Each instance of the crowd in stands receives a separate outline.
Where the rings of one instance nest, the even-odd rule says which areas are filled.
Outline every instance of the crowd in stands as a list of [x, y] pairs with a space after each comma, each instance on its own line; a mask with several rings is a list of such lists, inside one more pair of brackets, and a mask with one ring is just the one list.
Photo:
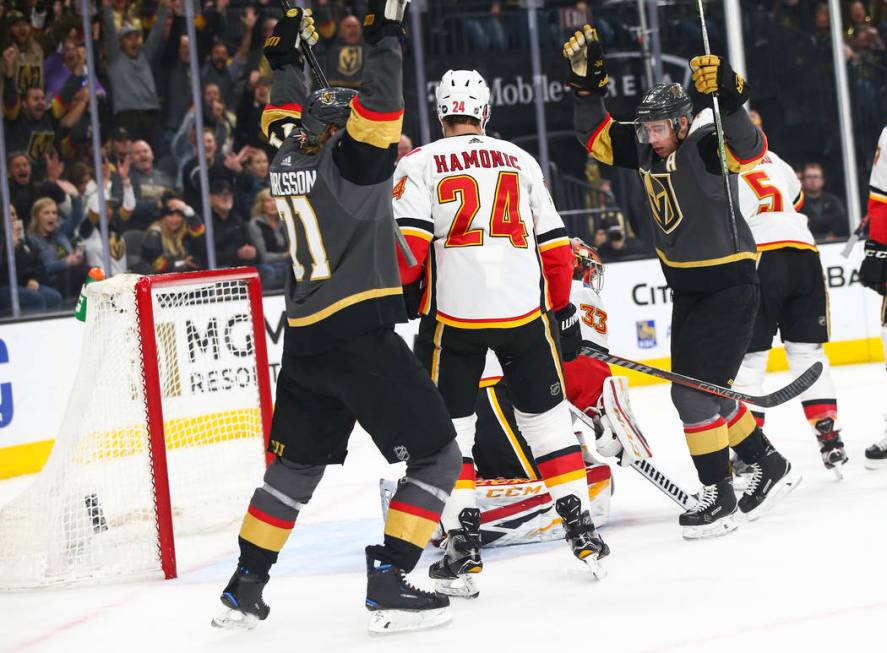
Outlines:
[[[266, 289], [282, 288], [289, 264], [289, 244], [268, 189], [267, 172], [273, 151], [260, 131], [260, 118], [270, 95], [270, 70], [260, 51], [281, 12], [275, 0], [194, 0], [200, 97], [192, 97], [190, 47], [183, 0], [93, 0], [89, 33], [83, 31], [79, 0], [5, 0], [0, 6], [0, 79], [13, 225], [12, 231], [20, 300], [24, 310], [54, 309], [73, 302], [90, 267], [104, 265], [99, 223], [99, 197], [94, 166], [86, 49], [91, 48], [98, 74], [95, 86], [106, 216], [110, 234], [111, 274], [126, 271], [150, 273], [204, 269], [207, 265], [207, 245], [196, 138], [203, 139], [209, 178], [208, 196], [217, 266], [255, 265]], [[650, 254], [643, 194], [633, 176], [609, 179], [599, 176], [588, 181], [597, 191], [587, 205], [596, 210], [583, 229], [608, 261]], [[470, 51], [500, 51], [528, 45], [523, 3], [516, 0], [438, 0], [428, 3], [430, 31], [455, 19]], [[357, 87], [364, 63], [361, 18], [367, 7], [361, 0], [312, 0], [321, 40], [315, 50], [332, 84]], [[603, 40], [610, 44], [637, 38], [623, 21], [595, 13], [585, 0], [552, 0], [544, 3], [543, 38], [559, 46], [566, 32], [593, 19]], [[883, 57], [887, 2], [870, 8], [857, 1], [848, 5], [847, 60]], [[827, 176], [813, 164], [803, 174], [811, 220], [824, 238], [846, 236], [847, 226], [840, 199], [822, 190]], [[820, 7], [809, 7], [806, 0], [780, 0], [771, 10], [784, 21], [802, 23], [818, 39], [826, 39]], [[0, 234], [0, 311], [8, 312], [10, 300], [4, 235]], [[201, 104], [205, 126], [199, 135], [195, 125], [195, 101]], [[673, 29], [696, 30], [691, 13]], [[413, 147], [405, 136], [401, 154]], [[632, 2], [623, 10], [637, 11]]]

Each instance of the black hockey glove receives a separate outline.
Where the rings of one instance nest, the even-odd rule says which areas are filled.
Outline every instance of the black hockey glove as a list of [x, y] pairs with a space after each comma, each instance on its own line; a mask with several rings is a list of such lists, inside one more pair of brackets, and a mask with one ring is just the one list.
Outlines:
[[575, 359], [578, 355], [582, 344], [581, 333], [578, 314], [575, 306], [571, 303], [554, 313], [558, 324], [561, 351], [564, 362], [569, 362]]
[[864, 253], [864, 258], [859, 270], [859, 275], [860, 281], [864, 286], [872, 289], [882, 295], [887, 295], [887, 244], [883, 244], [872, 240], [867, 240], [865, 244]]
[[271, 36], [266, 39], [263, 50], [264, 55], [272, 70], [279, 70], [290, 64], [300, 68], [304, 65], [299, 47], [302, 39], [310, 45], [314, 45], [318, 39], [313, 17], [310, 9], [289, 8], [277, 23]]
[[728, 62], [715, 55], [700, 55], [691, 59], [689, 63], [695, 88], [702, 96], [707, 107], [711, 108], [713, 104], [712, 94], [716, 92], [719, 98], [719, 106], [725, 113], [731, 113], [739, 109], [749, 98], [749, 86], [742, 77], [734, 72]]
[[563, 46], [563, 56], [570, 61], [571, 71], [568, 83], [574, 90], [585, 91], [595, 95], [604, 96], [608, 89], [608, 76], [604, 59], [603, 50], [594, 28], [586, 24], [581, 31], [577, 31]]
[[403, 294], [406, 307], [407, 315], [409, 319], [415, 319], [419, 317], [419, 311], [421, 304], [421, 300], [425, 287], [425, 278], [423, 274], [415, 281], [407, 285], [403, 285]]
[[367, 13], [363, 23], [363, 40], [370, 45], [375, 45], [383, 38], [387, 36], [394, 36], [401, 38], [406, 34], [403, 26], [407, 8], [410, 0], [369, 0]]

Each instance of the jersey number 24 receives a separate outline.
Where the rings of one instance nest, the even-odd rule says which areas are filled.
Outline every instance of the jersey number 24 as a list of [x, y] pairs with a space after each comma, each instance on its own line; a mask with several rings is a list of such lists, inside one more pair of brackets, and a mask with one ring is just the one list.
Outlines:
[[[483, 245], [485, 230], [471, 227], [474, 218], [481, 209], [481, 198], [477, 181], [469, 175], [457, 175], [443, 178], [437, 185], [437, 199], [440, 204], [460, 201], [445, 243], [445, 247], [466, 247]], [[499, 173], [493, 199], [488, 232], [492, 237], [508, 238], [514, 247], [528, 248], [527, 230], [520, 214], [520, 187], [518, 173], [504, 171]]]

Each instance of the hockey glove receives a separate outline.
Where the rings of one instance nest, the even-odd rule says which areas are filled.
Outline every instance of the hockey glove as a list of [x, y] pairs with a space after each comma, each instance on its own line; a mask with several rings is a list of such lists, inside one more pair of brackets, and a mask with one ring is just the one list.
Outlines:
[[368, 10], [363, 23], [363, 40], [371, 45], [377, 44], [383, 37], [390, 36], [403, 37], [405, 33], [403, 25], [409, 0], [368, 0]]
[[887, 296], [887, 244], [879, 243], [873, 240], [867, 240], [865, 244], [864, 253], [864, 258], [859, 270], [859, 275], [860, 281], [864, 286], [872, 289], [882, 295]]
[[422, 297], [425, 287], [425, 277], [423, 273], [415, 282], [403, 286], [403, 293], [408, 319], [415, 319], [419, 317], [419, 313]]
[[290, 64], [299, 68], [303, 65], [302, 56], [299, 50], [301, 40], [305, 41], [309, 46], [315, 44], [318, 38], [311, 9], [290, 8], [286, 12], [284, 17], [278, 21], [271, 36], [266, 39], [263, 50], [264, 54], [272, 70], [279, 70]]
[[568, 83], [574, 90], [587, 92], [596, 95], [602, 96], [606, 95], [608, 86], [608, 77], [602, 49], [595, 29], [586, 24], [581, 31], [577, 31], [563, 46], [563, 56], [570, 61], [571, 71]]
[[692, 72], [692, 79], [696, 89], [703, 97], [708, 107], [712, 106], [711, 95], [717, 92], [721, 109], [726, 112], [730, 113], [740, 108], [749, 99], [749, 88], [744, 79], [733, 71], [728, 62], [715, 55], [699, 55], [690, 60], [689, 65]]
[[581, 333], [578, 314], [575, 306], [571, 303], [554, 313], [558, 324], [561, 351], [564, 362], [569, 362], [575, 359], [578, 355], [582, 344]]

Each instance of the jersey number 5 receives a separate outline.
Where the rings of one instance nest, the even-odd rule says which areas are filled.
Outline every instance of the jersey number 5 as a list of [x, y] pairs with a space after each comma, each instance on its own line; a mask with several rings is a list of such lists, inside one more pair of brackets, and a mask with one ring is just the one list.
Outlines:
[[752, 189], [759, 200], [759, 213], [772, 212], [783, 212], [783, 199], [782, 194], [776, 186], [772, 185], [770, 180], [765, 172], [760, 170], [753, 170], [742, 175], [745, 180]]
[[305, 268], [299, 261], [297, 255], [299, 240], [296, 228], [296, 220], [302, 223], [312, 264], [312, 268], [308, 276], [308, 281], [317, 281], [327, 279], [332, 275], [329, 261], [315, 213], [307, 197], [303, 195], [297, 196], [279, 197], [275, 198], [279, 214], [286, 227], [289, 238], [289, 251], [293, 270], [296, 281], [301, 282], [305, 279]]
[[[483, 245], [484, 230], [470, 227], [481, 206], [479, 188], [476, 180], [468, 175], [458, 175], [445, 178], [440, 181], [437, 188], [438, 202], [443, 204], [459, 200], [460, 204], [448, 233], [445, 247], [462, 247]], [[514, 247], [524, 248], [528, 246], [526, 227], [520, 215], [520, 189], [518, 173], [504, 171], [499, 173], [493, 200], [493, 204], [488, 232], [491, 236], [508, 238]]]

